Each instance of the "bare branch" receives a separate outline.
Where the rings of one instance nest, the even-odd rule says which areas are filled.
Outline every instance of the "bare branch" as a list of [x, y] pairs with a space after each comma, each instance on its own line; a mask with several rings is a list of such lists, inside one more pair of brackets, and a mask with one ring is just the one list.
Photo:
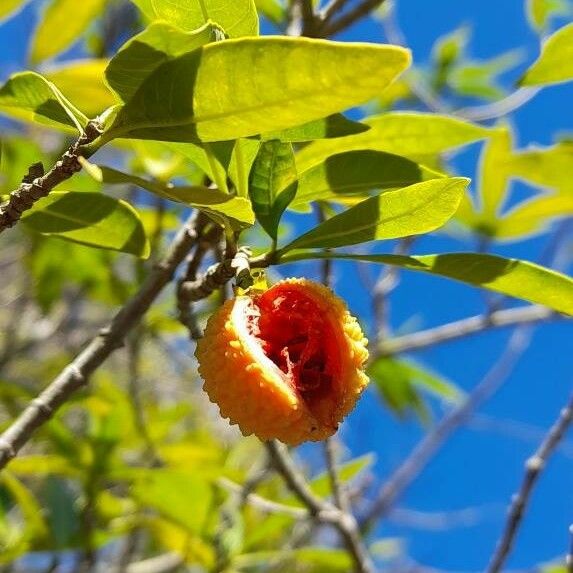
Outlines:
[[385, 483], [365, 516], [360, 522], [360, 528], [363, 532], [369, 530], [376, 521], [388, 513], [395, 503], [408, 487], [420, 474], [435, 454], [447, 440], [473, 413], [481, 404], [497, 391], [509, 374], [528, 345], [531, 335], [529, 330], [522, 328], [514, 332], [505, 350], [500, 358], [482, 380], [462, 403], [446, 414], [434, 428], [428, 433], [424, 437], [405, 460]]
[[336, 455], [335, 449], [336, 445], [335, 439], [332, 436], [323, 441], [326, 460], [326, 466], [330, 481], [334, 499], [337, 506], [340, 510], [347, 513], [351, 513], [351, 505], [347, 493], [344, 488], [344, 486], [340, 481], [337, 470]]
[[383, 4], [385, 0], [363, 0], [351, 10], [342, 15], [336, 20], [329, 23], [326, 23], [320, 31], [320, 35], [324, 37], [329, 37], [343, 31], [357, 22], [361, 19], [368, 16], [371, 12]]
[[561, 318], [566, 318], [552, 310], [542, 306], [526, 306], [517, 308], [494, 311], [488, 316], [478, 315], [447, 324], [441, 326], [386, 340], [379, 345], [378, 354], [384, 356], [420, 350], [421, 349], [486, 331], [494, 328], [498, 328], [535, 323]]
[[566, 432], [573, 422], [573, 393], [566, 407], [562, 409], [559, 417], [549, 431], [538, 449], [525, 463], [525, 474], [519, 490], [512, 500], [506, 525], [494, 554], [487, 569], [487, 573], [500, 573], [512, 550], [516, 536], [536, 483], [546, 466], [547, 461], [556, 449]]
[[177, 234], [166, 255], [154, 268], [138, 291], [115, 316], [107, 328], [103, 329], [79, 355], [61, 373], [24, 411], [8, 428], [0, 437], [0, 470], [6, 465], [31, 438], [33, 433], [53, 416], [56, 410], [69, 399], [73, 393], [87, 384], [90, 376], [109, 356], [113, 351], [122, 346], [126, 335], [136, 326], [166, 285], [171, 281], [176, 269], [196, 242], [197, 234], [194, 227], [195, 216]]
[[53, 188], [69, 178], [75, 173], [81, 170], [80, 157], [90, 155], [82, 148], [94, 141], [101, 133], [101, 128], [96, 120], [88, 123], [83, 134], [68, 149], [50, 170], [44, 174], [41, 164], [34, 164], [24, 178], [19, 188], [12, 192], [7, 201], [0, 205], [0, 233], [14, 226], [20, 219], [23, 213], [31, 208], [40, 199], [48, 195]]
[[235, 276], [238, 285], [244, 287], [252, 285], [252, 279], [250, 275], [250, 261], [249, 263], [250, 252], [246, 247], [240, 248], [232, 259], [226, 259], [210, 267], [202, 277], [193, 281], [187, 281], [180, 284], [179, 289], [179, 297], [186, 302], [193, 302], [206, 298], [220, 287], [224, 285]]
[[453, 111], [454, 115], [473, 121], [482, 121], [494, 119], [502, 117], [512, 112], [526, 104], [535, 97], [540, 90], [539, 88], [520, 88], [510, 94], [501, 100], [488, 104], [477, 106], [463, 108]]
[[126, 567], [126, 573], [167, 573], [177, 570], [183, 563], [183, 558], [177, 553], [168, 553], [150, 558], [131, 564]]
[[307, 508], [311, 516], [321, 523], [329, 524], [337, 528], [345, 544], [355, 563], [355, 572], [360, 573], [374, 573], [374, 567], [360, 534], [356, 520], [351, 513], [344, 512], [319, 498], [314, 494], [290, 457], [286, 448], [276, 441], [271, 441], [266, 443], [269, 455], [277, 470], [282, 476], [289, 488]]
[[332, 0], [323, 8], [321, 15], [323, 22], [328, 22], [332, 20], [336, 15], [344, 9], [349, 0]]

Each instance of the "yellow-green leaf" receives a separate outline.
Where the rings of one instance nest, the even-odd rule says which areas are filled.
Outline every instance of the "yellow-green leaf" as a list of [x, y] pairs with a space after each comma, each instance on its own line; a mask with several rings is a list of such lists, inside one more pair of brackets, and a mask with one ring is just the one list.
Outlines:
[[195, 30], [210, 20], [217, 23], [223, 27], [227, 35], [232, 38], [257, 35], [259, 26], [256, 8], [253, 0], [132, 0], [150, 20], [164, 20], [183, 30]]
[[358, 195], [377, 189], [390, 189], [403, 187], [429, 179], [435, 179], [439, 174], [403, 157], [387, 153], [368, 150], [356, 150], [330, 156], [322, 163], [302, 173], [298, 179], [298, 189], [291, 205], [295, 207], [306, 205], [312, 201], [335, 201], [345, 197]]
[[84, 60], [73, 60], [49, 69], [45, 74], [45, 78], [54, 84], [81, 109], [84, 114], [91, 118], [95, 117], [109, 107], [113, 106], [117, 101], [113, 94], [104, 82], [104, 72], [109, 61], [101, 59], [88, 59]]
[[0, 90], [0, 111], [18, 119], [36, 122], [53, 127], [69, 129], [74, 128], [80, 130], [88, 123], [88, 118], [64, 97], [54, 84], [35, 72], [23, 72], [12, 75]]
[[375, 240], [391, 239], [430, 232], [444, 225], [453, 215], [457, 209], [463, 194], [469, 182], [467, 178], [443, 178], [418, 183], [398, 190], [390, 191], [368, 199], [340, 214], [336, 215], [295, 240], [280, 251], [284, 252], [295, 249], [316, 248], [330, 248], [350, 245]]
[[25, 5], [29, 0], [3, 0], [0, 6], [0, 22], [11, 17], [20, 11]]
[[330, 42], [306, 38], [262, 37], [216, 42], [162, 64], [147, 78], [133, 97], [119, 112], [106, 137], [127, 137], [179, 141], [222, 141], [290, 128], [360, 104], [376, 96], [408, 66], [410, 60], [409, 51], [393, 46]]
[[354, 260], [398, 266], [407, 269], [441, 276], [506, 295], [543, 305], [562, 313], [573, 315], [573, 279], [563, 274], [527, 261], [511, 258], [475, 253], [452, 253], [436, 255], [406, 256], [382, 254], [378, 255], [313, 252], [293, 254], [281, 257], [280, 262], [285, 263], [304, 260], [329, 258], [345, 260]]
[[565, 82], [573, 79], [573, 24], [570, 24], [560, 29], [547, 39], [542, 48], [541, 55], [526, 72], [520, 83], [524, 86], [544, 85]]
[[544, 230], [554, 220], [573, 216], [573, 194], [571, 195], [542, 195], [520, 204], [500, 218], [495, 229], [495, 235], [496, 239], [509, 240], [521, 239], [525, 237]]
[[102, 12], [107, 0], [58, 0], [52, 0], [45, 10], [33, 35], [30, 56], [32, 63], [37, 63], [57, 55], [68, 48], [79, 39], [81, 35], [87, 28]]
[[427, 156], [433, 156], [491, 136], [492, 130], [481, 126], [446, 116], [432, 114], [400, 112], [393, 112], [367, 118], [361, 122], [371, 127], [363, 133], [334, 140], [315, 141], [297, 153], [297, 167], [301, 172], [323, 161], [328, 157], [341, 152], [366, 149], [391, 153], [417, 159]]
[[129, 253], [144, 258], [149, 257], [149, 244], [137, 212], [127, 202], [118, 200], [99, 193], [83, 192], [52, 192], [23, 215], [22, 220], [27, 227], [37, 232], [58, 237], [85, 245]]
[[163, 63], [171, 59], [192, 51], [208, 43], [214, 39], [217, 28], [212, 23], [207, 24], [196, 30], [189, 32], [185, 32], [166, 22], [155, 22], [143, 31], [126, 42], [111, 60], [105, 71], [106, 80], [110, 86], [124, 102], [128, 102], [133, 96], [146, 78]]

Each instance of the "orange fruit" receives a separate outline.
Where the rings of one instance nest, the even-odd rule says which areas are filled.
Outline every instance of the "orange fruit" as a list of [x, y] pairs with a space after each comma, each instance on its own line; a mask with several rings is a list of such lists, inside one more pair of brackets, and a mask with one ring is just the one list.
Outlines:
[[197, 344], [196, 354], [199, 364], [199, 372], [204, 381], [203, 387], [212, 402], [218, 404], [222, 416], [237, 424], [244, 435], [254, 434], [263, 440], [278, 439], [289, 445], [321, 440], [335, 433], [340, 422], [352, 409], [368, 381], [362, 367], [368, 357], [367, 342], [355, 318], [349, 314], [345, 304], [326, 287], [305, 279], [287, 279], [276, 284], [264, 292], [237, 297], [228, 301], [209, 318], [203, 338]]

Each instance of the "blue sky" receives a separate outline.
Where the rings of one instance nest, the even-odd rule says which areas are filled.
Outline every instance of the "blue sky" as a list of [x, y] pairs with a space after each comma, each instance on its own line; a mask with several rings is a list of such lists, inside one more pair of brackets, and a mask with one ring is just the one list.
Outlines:
[[[378, 536], [403, 537], [413, 558], [424, 565], [452, 571], [468, 571], [484, 569], [503, 525], [506, 505], [521, 481], [524, 461], [537, 445], [540, 433], [552, 423], [571, 390], [573, 379], [573, 330], [571, 325], [557, 322], [536, 328], [532, 345], [500, 391], [468, 426], [460, 430], [407, 492], [398, 506], [422, 512], [452, 512], [475, 507], [476, 522], [472, 524], [435, 531], [400, 525], [390, 518], [377, 531]], [[434, 39], [465, 23], [472, 28], [470, 51], [475, 58], [488, 58], [514, 48], [524, 49], [525, 64], [503, 77], [509, 87], [538, 53], [538, 39], [525, 20], [522, 0], [436, 0], [429, 2], [398, 0], [398, 19], [417, 63], [427, 62]], [[569, 543], [567, 528], [573, 521], [573, 438], [557, 452], [539, 483], [509, 564], [510, 568], [526, 569], [564, 554]], [[394, 328], [429, 327], [482, 312], [484, 293], [434, 277], [405, 273], [392, 299], [392, 324]], [[381, 405], [373, 390], [368, 392], [341, 432], [352, 455], [376, 452], [376, 478], [381, 480], [406, 456], [424, 431], [416, 420], [397, 421]], [[502, 352], [510, 333], [498, 331], [439, 346], [411, 356], [467, 390], [476, 385]], [[573, 84], [547, 88], [511, 117], [520, 146], [551, 143], [557, 133], [573, 132]], [[0, 27], [0, 80], [25, 67], [26, 40], [29, 36], [40, 2], [35, 0], [16, 18]], [[369, 310], [367, 293], [356, 280], [356, 269], [352, 263], [335, 263], [335, 290], [347, 299], [352, 310], [367, 321]], [[496, 253], [536, 260], [547, 246], [547, 235], [519, 243], [493, 247]], [[476, 246], [437, 234], [418, 241], [414, 250], [419, 253], [471, 250]], [[342, 39], [382, 41], [380, 25], [370, 20], [352, 28]], [[468, 147], [453, 163], [460, 174], [474, 177], [480, 145]], [[291, 267], [290, 271], [312, 276], [317, 267], [312, 262]], [[321, 450], [310, 447], [303, 451], [312, 459], [318, 459]]]

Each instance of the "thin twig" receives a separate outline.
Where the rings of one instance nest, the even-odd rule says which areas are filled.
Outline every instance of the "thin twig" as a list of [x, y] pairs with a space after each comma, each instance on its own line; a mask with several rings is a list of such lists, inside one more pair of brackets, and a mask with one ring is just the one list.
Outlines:
[[521, 107], [534, 98], [540, 90], [539, 88], [520, 88], [500, 100], [489, 104], [462, 108], [451, 112], [457, 116], [473, 121], [484, 121], [503, 117]]
[[77, 357], [61, 373], [24, 411], [8, 428], [0, 437], [0, 470], [6, 465], [31, 438], [33, 433], [53, 416], [56, 410], [75, 392], [87, 384], [90, 376], [109, 356], [113, 351], [122, 346], [126, 335], [136, 326], [166, 285], [171, 281], [176, 269], [196, 242], [197, 234], [194, 228], [195, 216], [182, 227], [173, 241], [165, 257], [153, 269], [139, 290], [117, 313], [107, 328], [103, 329]]
[[383, 356], [415, 351], [449, 341], [455, 340], [496, 328], [536, 323], [565, 317], [548, 308], [541, 306], [525, 306], [517, 308], [495, 311], [488, 316], [478, 315], [429, 329], [383, 341], [378, 348], [378, 354]]
[[211, 266], [202, 277], [193, 281], [186, 281], [180, 284], [179, 289], [179, 296], [184, 300], [188, 302], [192, 302], [204, 299], [211, 295], [214, 291], [223, 286], [230, 280], [235, 277], [239, 286], [246, 287], [252, 285], [252, 279], [250, 273], [250, 252], [247, 248], [243, 247], [237, 251], [235, 256], [231, 259], [226, 259], [221, 262]]
[[428, 433], [424, 437], [405, 460], [385, 483], [364, 517], [360, 522], [360, 529], [364, 532], [369, 530], [377, 520], [386, 515], [405, 490], [419, 475], [435, 454], [458, 428], [463, 425], [476, 409], [486, 400], [495, 393], [507, 377], [529, 344], [531, 333], [529, 329], [521, 328], [513, 333], [502, 355], [482, 380], [462, 403], [446, 414], [434, 428]]
[[[373, 336], [374, 346], [378, 345], [380, 341], [385, 339], [389, 331], [389, 309], [388, 300], [390, 295], [400, 283], [400, 269], [398, 266], [386, 265], [375, 285], [373, 291], [372, 303], [373, 311]], [[393, 252], [397, 255], [409, 255], [410, 249], [414, 242], [415, 237], [406, 237], [398, 242]]]
[[546, 466], [548, 460], [573, 422], [573, 393], [567, 405], [562, 410], [558, 418], [535, 453], [525, 462], [525, 474], [520, 489], [512, 499], [507, 522], [494, 554], [487, 569], [487, 573], [500, 573], [512, 550], [518, 530], [521, 524], [535, 485]]
[[345, 30], [363, 18], [368, 16], [373, 11], [383, 4], [385, 0], [363, 0], [352, 9], [342, 15], [336, 20], [330, 22], [326, 22], [320, 31], [320, 35], [326, 37], [332, 36]]
[[348, 4], [349, 0], [331, 0], [322, 10], [320, 14], [322, 21], [326, 23], [330, 21], [342, 11], [345, 7]]
[[307, 508], [311, 516], [321, 523], [329, 524], [337, 528], [344, 541], [346, 546], [354, 561], [356, 573], [374, 573], [374, 566], [361, 537], [356, 520], [352, 514], [345, 512], [316, 496], [312, 491], [290, 457], [286, 448], [276, 441], [271, 441], [266, 443], [268, 453], [276, 469], [282, 476], [289, 488]]
[[87, 124], [84, 131], [75, 143], [73, 143], [50, 170], [44, 174], [41, 164], [34, 164], [18, 188], [11, 193], [7, 201], [0, 205], [0, 233], [14, 226], [20, 219], [23, 213], [31, 208], [40, 199], [48, 195], [53, 188], [69, 178], [75, 173], [81, 170], [81, 165], [78, 157], [90, 155], [83, 147], [93, 142], [101, 133], [101, 128], [96, 119]]
[[325, 454], [327, 471], [329, 476], [332, 491], [336, 506], [342, 511], [351, 515], [352, 510], [349, 498], [343, 484], [341, 482], [337, 471], [336, 454], [336, 440], [332, 437], [328, 437], [323, 442]]

